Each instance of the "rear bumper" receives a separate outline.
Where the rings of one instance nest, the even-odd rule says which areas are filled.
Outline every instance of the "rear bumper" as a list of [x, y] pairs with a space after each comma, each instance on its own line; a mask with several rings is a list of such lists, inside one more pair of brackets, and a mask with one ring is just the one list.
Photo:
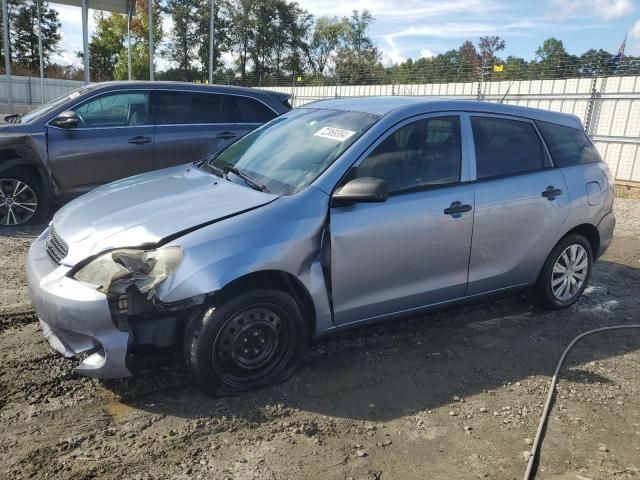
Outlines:
[[613, 238], [613, 234], [616, 224], [616, 220], [612, 211], [602, 218], [597, 228], [598, 228], [600, 240], [600, 247], [596, 258], [598, 258], [604, 254], [610, 245]]
[[75, 370], [82, 375], [103, 378], [117, 378], [131, 375], [126, 365], [126, 357], [130, 334], [117, 329], [114, 323], [106, 296], [84, 284], [66, 276], [71, 268], [53, 263], [46, 252], [45, 243], [46, 231], [32, 245], [26, 258], [26, 272], [29, 294], [44, 334], [52, 348], [65, 357], [72, 357], [84, 352], [88, 354]]

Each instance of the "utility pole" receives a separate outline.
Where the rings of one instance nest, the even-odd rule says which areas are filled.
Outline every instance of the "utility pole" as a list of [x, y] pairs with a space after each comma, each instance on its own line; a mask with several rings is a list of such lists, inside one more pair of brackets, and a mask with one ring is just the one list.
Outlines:
[[210, 10], [210, 14], [209, 53], [209, 76], [208, 81], [209, 85], [213, 84], [214, 51], [215, 15], [215, 0], [211, 0]]
[[5, 67], [5, 75], [7, 79], [8, 105], [10, 114], [14, 114], [13, 107], [12, 85], [11, 70], [11, 56], [9, 28], [8, 9], [8, 0], [2, 0], [3, 18], [3, 39], [4, 45]]
[[148, 0], [148, 19], [149, 41], [149, 68], [150, 72], [149, 75], [150, 81], [154, 81], [154, 64], [153, 60], [154, 50], [153, 25], [153, 0]]

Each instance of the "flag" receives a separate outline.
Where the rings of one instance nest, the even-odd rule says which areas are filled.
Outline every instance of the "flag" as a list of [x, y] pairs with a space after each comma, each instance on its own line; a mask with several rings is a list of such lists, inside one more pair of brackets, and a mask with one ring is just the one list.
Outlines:
[[616, 55], [612, 57], [611, 58], [607, 63], [615, 66], [618, 67], [621, 65], [624, 54], [624, 52], [626, 44], [626, 35], [624, 40], [620, 46], [618, 51]]

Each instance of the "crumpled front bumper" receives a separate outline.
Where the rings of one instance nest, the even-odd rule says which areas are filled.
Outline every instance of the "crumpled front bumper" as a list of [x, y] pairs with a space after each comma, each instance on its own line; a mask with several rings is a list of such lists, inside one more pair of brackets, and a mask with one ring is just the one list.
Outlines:
[[46, 242], [47, 230], [32, 245], [26, 258], [26, 274], [30, 297], [45, 336], [52, 348], [66, 357], [72, 357], [84, 352], [88, 354], [75, 370], [82, 375], [103, 378], [118, 378], [132, 375], [126, 365], [126, 357], [130, 334], [117, 329], [113, 321], [107, 298], [104, 294], [84, 284], [66, 276], [71, 267], [55, 264], [46, 251]]

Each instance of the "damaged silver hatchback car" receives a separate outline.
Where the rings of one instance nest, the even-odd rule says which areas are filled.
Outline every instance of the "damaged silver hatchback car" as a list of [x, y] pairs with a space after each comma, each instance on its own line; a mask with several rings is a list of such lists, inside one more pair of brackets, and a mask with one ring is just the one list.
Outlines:
[[266, 124], [214, 156], [200, 162], [136, 176], [101, 187], [63, 207], [28, 252], [27, 275], [30, 294], [42, 328], [52, 347], [65, 356], [82, 356], [78, 372], [102, 378], [128, 376], [127, 352], [137, 346], [182, 344], [188, 365], [201, 389], [211, 394], [227, 395], [282, 381], [294, 372], [310, 339], [340, 329], [503, 292], [533, 287], [544, 305], [554, 309], [571, 306], [585, 290], [594, 260], [608, 248], [615, 223], [611, 175], [575, 116], [491, 103], [380, 97], [321, 101], [294, 110]]

